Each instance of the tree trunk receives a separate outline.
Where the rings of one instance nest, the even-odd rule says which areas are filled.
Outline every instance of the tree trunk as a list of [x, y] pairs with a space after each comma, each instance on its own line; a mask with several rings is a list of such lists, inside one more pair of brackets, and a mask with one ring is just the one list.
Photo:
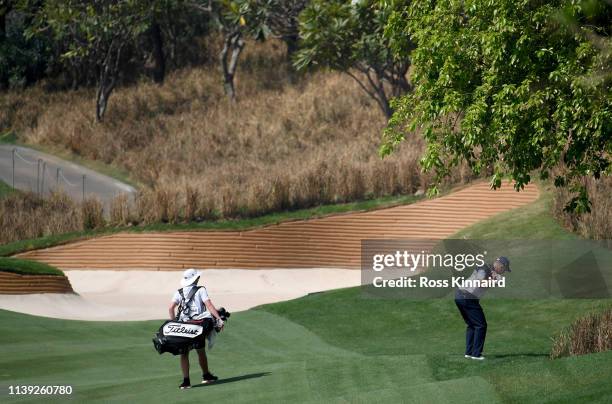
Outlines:
[[96, 105], [96, 120], [97, 122], [101, 122], [106, 111], [106, 110], [108, 99], [104, 94], [104, 90], [100, 87], [97, 92]]
[[380, 104], [384, 114], [388, 121], [392, 116], [394, 112], [394, 111], [391, 107], [388, 99], [385, 95], [381, 98], [381, 102]]
[[286, 45], [287, 49], [286, 55], [288, 64], [288, 73], [289, 79], [291, 83], [296, 83], [299, 76], [295, 67], [293, 64], [293, 57], [299, 49], [299, 34], [292, 34], [284, 37], [284, 41]]
[[66, 70], [69, 76], [70, 80], [70, 87], [73, 91], [77, 90], [81, 82], [81, 78], [79, 62], [74, 59], [70, 59], [69, 64]]
[[96, 101], [96, 121], [100, 123], [103, 119], [106, 111], [109, 98], [117, 83], [119, 72], [119, 68], [121, 60], [122, 50], [125, 43], [121, 37], [118, 41], [118, 44], [111, 44], [106, 52], [106, 54], [101, 67], [98, 82], [98, 87]]
[[220, 60], [223, 72], [223, 82], [225, 94], [229, 97], [231, 101], [235, 101], [236, 95], [234, 85], [234, 79], [239, 57], [244, 47], [244, 41], [240, 32], [235, 32], [226, 35], [224, 46], [220, 54]]
[[287, 57], [290, 63], [292, 60], [292, 58], [295, 53], [299, 48], [299, 36], [298, 34], [294, 34], [292, 35], [288, 35], [284, 37], [284, 41], [286, 45], [287, 49]]
[[0, 12], [0, 42], [4, 41], [4, 40], [6, 36], [6, 16], [5, 12], [1, 11]]
[[366, 75], [371, 86], [376, 99], [382, 111], [387, 119], [390, 119], [394, 112], [390, 105], [389, 98], [386, 92], [384, 84], [384, 73], [379, 70], [371, 69], [373, 73], [374, 77], [370, 76], [369, 71]]
[[382, 82], [379, 82], [379, 87], [374, 89], [378, 103], [382, 111], [387, 119], [388, 121], [392, 117], [394, 110], [391, 108], [388, 95], [386, 93]]
[[115, 80], [113, 79], [110, 83], [104, 84], [100, 84], [97, 92], [96, 109], [96, 120], [98, 123], [102, 121], [107, 108], [108, 100], [115, 86]]
[[[6, 16], [10, 10], [10, 5], [6, 5], [4, 10], [0, 9], [0, 43], [4, 43], [6, 36]], [[0, 75], [0, 91], [9, 87], [9, 79], [8, 75]]]
[[161, 30], [159, 24], [155, 22], [151, 28], [151, 38], [153, 47], [152, 52], [153, 57], [155, 65], [153, 71], [153, 78], [156, 83], [163, 83], [165, 78], [166, 68], [166, 62], [163, 47], [163, 39]]
[[397, 65], [392, 68], [389, 77], [387, 78], [390, 83], [392, 87], [392, 93], [393, 97], [397, 97], [412, 91], [412, 87], [408, 81], [406, 77], [409, 66], [409, 63], [403, 63]]

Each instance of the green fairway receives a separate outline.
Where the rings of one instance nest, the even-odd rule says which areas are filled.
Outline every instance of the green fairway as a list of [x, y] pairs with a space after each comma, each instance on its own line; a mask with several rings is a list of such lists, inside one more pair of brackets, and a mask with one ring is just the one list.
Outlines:
[[[261, 309], [277, 314], [300, 324], [319, 335], [325, 341], [375, 358], [425, 354], [434, 379], [438, 382], [436, 388], [452, 390], [454, 396], [467, 389], [473, 389], [473, 399], [487, 397], [516, 402], [605, 401], [612, 399], [612, 389], [608, 380], [612, 370], [612, 352], [554, 361], [548, 358], [552, 336], [585, 312], [596, 311], [612, 305], [611, 299], [590, 300], [584, 299], [563, 300], [559, 299], [536, 300], [530, 299], [484, 299], [483, 304], [489, 326], [485, 355], [488, 359], [483, 363], [475, 364], [465, 360], [461, 354], [464, 348], [463, 335], [464, 325], [451, 298], [431, 300], [383, 299], [366, 299], [357, 288], [311, 295], [302, 299], [266, 306]], [[491, 239], [496, 240], [530, 239], [567, 240], [577, 238], [560, 227], [549, 214], [551, 198], [544, 188], [543, 196], [535, 203], [496, 216], [465, 229], [451, 238]], [[527, 291], [535, 285], [524, 285], [531, 280], [536, 286], [542, 267], [538, 261], [520, 261], [521, 280], [516, 283]], [[506, 244], [512, 256], [520, 256], [520, 251], [512, 251], [512, 241]], [[472, 383], [461, 380], [466, 377], [473, 378]], [[428, 397], [435, 401], [437, 396], [432, 392]], [[611, 252], [607, 251], [605, 259], [609, 261]]]
[[[0, 358], [1, 382], [5, 394], [9, 385], [72, 385], [74, 399], [125, 402], [185, 402], [195, 400], [227, 400], [233, 402], [387, 401], [430, 402], [488, 402], [507, 401], [528, 402], [594, 400], [605, 401], [612, 393], [608, 380], [612, 370], [612, 352], [555, 360], [548, 359], [549, 334], [567, 324], [581, 312], [603, 306], [606, 302], [584, 301], [576, 305], [561, 305], [534, 303], [517, 307], [512, 303], [487, 307], [492, 331], [487, 344], [488, 360], [482, 363], [464, 359], [461, 354], [463, 327], [451, 302], [375, 304], [375, 312], [351, 290], [314, 296], [278, 306], [235, 314], [209, 357], [212, 369], [223, 379], [217, 384], [180, 392], [176, 388], [181, 379], [177, 359], [167, 354], [160, 356], [154, 351], [150, 339], [160, 322], [85, 322], [38, 318], [4, 311], [0, 312], [2, 354]], [[317, 333], [271, 311], [281, 311], [310, 324], [317, 324]], [[35, 402], [38, 397], [10, 396], [9, 402]], [[192, 381], [198, 380], [199, 371], [192, 356]], [[340, 313], [351, 300], [356, 310]], [[373, 319], [360, 317], [367, 307]], [[310, 311], [314, 317], [311, 321], [304, 321]]]
[[[179, 392], [180, 374], [178, 359], [168, 354], [158, 356], [150, 340], [161, 322], [88, 322], [47, 319], [0, 311], [0, 382], [5, 393], [8, 385], [72, 385], [77, 401], [150, 402], [191, 402], [195, 400], [222, 400], [226, 402], [408, 402], [426, 403], [449, 402], [538, 402], [611, 402], [612, 390], [609, 380], [612, 373], [612, 352], [549, 360], [551, 337], [585, 312], [598, 311], [612, 304], [610, 299], [591, 300], [583, 299], [565, 300], [493, 299], [482, 301], [489, 325], [485, 354], [487, 360], [480, 362], [463, 358], [464, 325], [451, 298], [421, 300], [365, 298], [358, 287], [311, 295], [291, 301], [268, 305], [233, 315], [209, 357], [211, 369], [222, 379], [216, 384]], [[547, 215], [549, 199], [545, 197], [534, 204], [500, 216], [462, 232], [470, 237], [509, 238], [518, 235], [535, 238], [563, 238], [569, 236]], [[10, 396], [8, 402], [34, 402], [41, 397]], [[199, 369], [192, 353], [192, 382], [198, 381]], [[523, 266], [522, 271], [538, 269]]]
[[0, 271], [2, 271], [20, 274], [41, 275], [63, 275], [62, 271], [54, 267], [41, 262], [12, 258], [0, 257]]

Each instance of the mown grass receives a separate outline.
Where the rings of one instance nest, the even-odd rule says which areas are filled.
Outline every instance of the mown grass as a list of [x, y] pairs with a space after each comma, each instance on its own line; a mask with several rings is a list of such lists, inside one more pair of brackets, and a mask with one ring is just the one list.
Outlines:
[[579, 237], [564, 229], [555, 219], [551, 213], [553, 201], [552, 185], [548, 183], [537, 182], [541, 195], [536, 201], [529, 205], [498, 214], [459, 231], [450, 238], [478, 239], [532, 239], [536, 240], [547, 239], [563, 240], [570, 239], [575, 239]]
[[16, 134], [12, 131], [8, 131], [0, 135], [0, 143], [15, 144], [17, 143], [17, 138]]
[[[486, 362], [476, 365], [462, 358], [464, 325], [451, 297], [427, 300], [399, 299], [372, 299], [357, 288], [310, 295], [301, 299], [261, 307], [260, 310], [276, 314], [301, 325], [321, 337], [324, 341], [371, 356], [397, 356], [421, 353], [427, 355], [430, 367], [437, 380], [461, 380], [467, 376], [482, 379], [487, 383], [474, 387], [474, 396], [488, 395], [492, 386], [496, 399], [514, 402], [549, 402], [584, 400], [604, 401], [612, 396], [612, 388], [591, 366], [601, 366], [609, 372], [612, 368], [612, 353], [589, 355], [582, 358], [560, 361], [548, 359], [551, 348], [551, 337], [575, 320], [588, 313], [601, 311], [612, 306], [611, 299], [517, 299], [497, 298], [484, 301], [483, 305], [489, 325], [485, 350]], [[528, 239], [575, 239], [576, 235], [566, 232], [552, 217], [550, 211], [551, 198], [548, 192], [543, 192], [543, 196], [533, 204], [498, 215], [462, 230], [450, 238], [492, 239], [497, 240]], [[520, 283], [524, 289], [531, 287], [529, 280], [539, 279], [549, 269], [536, 261], [524, 262], [510, 276], [528, 279]], [[585, 371], [594, 380], [573, 384], [573, 378]]]
[[296, 220], [312, 219], [329, 215], [385, 208], [412, 203], [421, 200], [423, 196], [404, 195], [402, 196], [390, 196], [370, 200], [339, 204], [323, 205], [307, 209], [272, 213], [258, 217], [232, 220], [223, 220], [185, 223], [181, 224], [157, 223], [152, 225], [94, 229], [96, 230], [70, 232], [46, 236], [34, 239], [22, 240], [0, 245], [0, 256], [8, 256], [31, 250], [55, 246], [79, 240], [123, 232], [201, 231], [228, 230], [240, 231], [275, 224], [287, 221]]
[[16, 192], [11, 186], [2, 181], [0, 181], [0, 199], [4, 198], [5, 196], [10, 195]]
[[[221, 378], [220, 383], [178, 392], [180, 377], [178, 358], [155, 353], [150, 339], [161, 322], [87, 322], [39, 318], [0, 310], [2, 385], [52, 384], [72, 385], [74, 400], [92, 402], [192, 402], [196, 400], [244, 402], [383, 402], [448, 403], [460, 401], [482, 403], [511, 402], [604, 402], [612, 392], [607, 379], [612, 369], [612, 352], [555, 360], [547, 359], [545, 339], [549, 329], [560, 327], [586, 305], [560, 312], [553, 311], [549, 317], [537, 314], [550, 306], [536, 307], [523, 318], [516, 315], [507, 317], [507, 335], [492, 333], [489, 360], [482, 363], [464, 359], [460, 352], [463, 327], [456, 313], [444, 307], [400, 307], [408, 319], [399, 320], [381, 307], [375, 314], [387, 320], [383, 328], [377, 328], [351, 310], [334, 319], [333, 328], [351, 328], [356, 336], [330, 341], [319, 336], [327, 331], [317, 328], [315, 332], [290, 319], [262, 310], [253, 310], [234, 314], [209, 357], [210, 368]], [[192, 353], [192, 383], [199, 380], [200, 373]], [[343, 304], [347, 292], [335, 295], [329, 302]], [[336, 310], [317, 313], [319, 319], [333, 317]], [[523, 321], [537, 320], [526, 330], [534, 336], [524, 334]], [[7, 396], [8, 402], [21, 402], [29, 397]]]
[[[358, 287], [310, 295], [291, 301], [268, 305], [233, 315], [209, 357], [211, 369], [221, 378], [220, 383], [184, 391], [176, 390], [181, 378], [177, 358], [168, 355], [158, 356], [149, 340], [161, 322], [89, 322], [48, 319], [0, 311], [0, 368], [5, 369], [0, 377], [3, 385], [52, 384], [71, 384], [74, 390], [73, 400], [92, 402], [192, 402], [196, 400], [244, 402], [368, 402], [446, 403], [463, 402], [488, 403], [607, 402], [612, 395], [609, 376], [612, 372], [612, 351], [554, 360], [549, 359], [551, 337], [587, 312], [597, 312], [611, 305], [611, 300], [495, 299], [483, 302], [489, 325], [484, 363], [463, 358], [464, 324], [451, 299], [416, 301], [407, 299], [381, 300], [366, 299]], [[487, 220], [488, 226], [477, 225], [462, 232], [475, 237], [556, 237], [562, 235], [553, 221], [539, 220], [548, 214], [547, 203], [539, 202]], [[192, 354], [192, 382], [198, 380], [199, 370]], [[525, 273], [540, 270], [535, 265], [520, 269]], [[21, 402], [25, 398], [8, 396], [10, 402]]]
[[0, 271], [9, 272], [18, 274], [39, 275], [63, 275], [62, 271], [52, 266], [39, 262], [14, 258], [0, 257]]

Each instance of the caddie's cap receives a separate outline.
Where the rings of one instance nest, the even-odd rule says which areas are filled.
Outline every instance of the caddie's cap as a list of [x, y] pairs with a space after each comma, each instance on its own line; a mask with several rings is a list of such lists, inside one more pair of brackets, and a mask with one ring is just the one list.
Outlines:
[[194, 269], [188, 269], [183, 273], [183, 277], [181, 280], [181, 286], [186, 287], [191, 285], [197, 283], [198, 280], [200, 276], [200, 272], [199, 272]]

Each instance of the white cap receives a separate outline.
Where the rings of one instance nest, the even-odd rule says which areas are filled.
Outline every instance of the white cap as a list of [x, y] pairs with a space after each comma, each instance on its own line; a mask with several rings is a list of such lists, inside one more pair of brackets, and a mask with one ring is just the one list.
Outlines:
[[197, 283], [198, 280], [201, 274], [199, 272], [192, 268], [191, 268], [184, 271], [183, 276], [181, 280], [181, 285], [182, 287], [186, 287], [191, 285]]

